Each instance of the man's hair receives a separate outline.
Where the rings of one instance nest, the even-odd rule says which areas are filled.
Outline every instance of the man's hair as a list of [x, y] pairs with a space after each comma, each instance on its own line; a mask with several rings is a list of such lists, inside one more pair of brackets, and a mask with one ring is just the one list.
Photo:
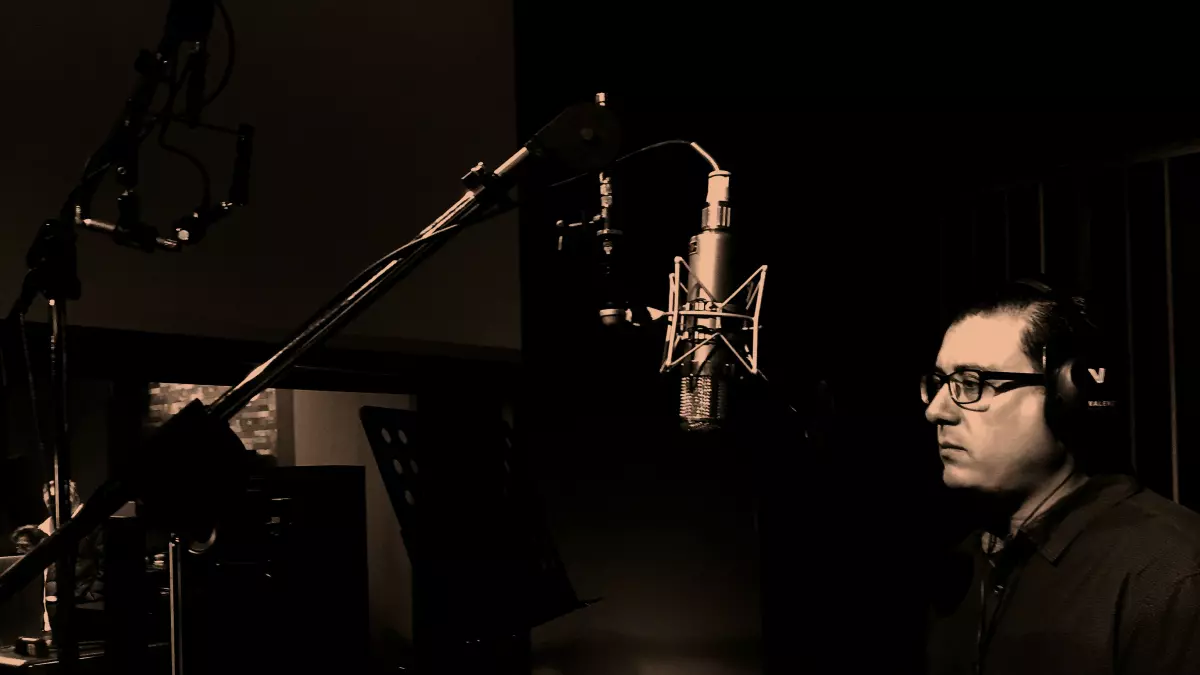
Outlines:
[[17, 544], [22, 537], [27, 537], [35, 544], [48, 536], [36, 525], [24, 525], [14, 530], [10, 537], [13, 544]]
[[[1032, 287], [1021, 284], [1009, 284], [987, 295], [959, 311], [949, 325], [955, 325], [968, 318], [978, 316], [1006, 315], [1025, 318], [1026, 324], [1022, 334], [1022, 351], [1028, 357], [1036, 372], [1055, 369], [1067, 358], [1075, 355], [1084, 346], [1085, 336], [1078, 333], [1083, 327], [1077, 318], [1081, 309], [1077, 306], [1068, 306], [1069, 299], [1048, 295]], [[1043, 355], [1048, 344], [1056, 345], [1043, 369]]]

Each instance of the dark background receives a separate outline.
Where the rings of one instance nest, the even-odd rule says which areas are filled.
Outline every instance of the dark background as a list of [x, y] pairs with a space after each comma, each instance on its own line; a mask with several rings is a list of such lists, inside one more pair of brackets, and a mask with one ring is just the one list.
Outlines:
[[[1046, 67], [1035, 80], [1001, 67], [999, 80], [1031, 85], [1040, 95], [1000, 88], [915, 34], [877, 29], [841, 39], [817, 17], [787, 21], [750, 6], [672, 12], [616, 3], [575, 7], [543, 0], [516, 0], [513, 10], [516, 146], [567, 105], [605, 91], [623, 121], [626, 151], [672, 137], [697, 141], [733, 174], [734, 224], [746, 272], [768, 263], [762, 367], [774, 383], [769, 395], [796, 404], [799, 416], [768, 405], [758, 427], [714, 438], [685, 437], [675, 426], [671, 381], [657, 376], [661, 331], [602, 332], [585, 292], [592, 272], [576, 253], [557, 253], [554, 221], [596, 212], [595, 184], [587, 179], [549, 193], [524, 185], [520, 218], [520, 299], [487, 297], [488, 314], [418, 331], [415, 338], [464, 342], [493, 315], [520, 316], [520, 366], [507, 354], [430, 359], [394, 340], [382, 351], [325, 351], [280, 387], [387, 392], [454, 400], [515, 399], [517, 426], [534, 461], [558, 545], [581, 597], [605, 596], [605, 601], [535, 631], [535, 656], [541, 672], [823, 672], [835, 668], [910, 673], [920, 666], [923, 581], [931, 554], [961, 533], [916, 392], [916, 377], [933, 360], [949, 310], [975, 286], [1044, 269], [1090, 292], [1133, 374], [1132, 434], [1139, 473], [1150, 487], [1171, 497], [1173, 448], [1182, 503], [1199, 506], [1189, 420], [1194, 397], [1179, 385], [1196, 366], [1189, 309], [1198, 287], [1191, 265], [1200, 215], [1197, 106], [1187, 101], [1048, 97], [1081, 88], [1085, 77]], [[612, 171], [636, 304], [666, 307], [666, 274], [698, 226], [708, 168], [690, 149], [672, 146], [647, 153]], [[110, 398], [130, 402], [129, 380], [230, 384], [271, 353], [271, 344], [96, 330], [72, 343], [78, 374], [103, 380]], [[455, 98], [405, 101], [414, 119], [389, 130], [393, 153], [451, 111], [485, 115], [494, 91], [471, 94], [469, 63], [490, 52], [475, 42], [469, 54], [452, 49], [469, 41], [451, 16], [434, 22], [423, 39], [457, 55], [424, 74], [454, 84]], [[244, 74], [236, 119], [267, 105], [254, 94], [274, 69], [317, 68], [323, 56], [372, 45], [364, 54], [386, 54], [388, 41], [349, 19], [323, 26], [328, 9], [308, 9], [300, 33], [318, 37], [299, 60], [263, 53], [255, 76]], [[362, 214], [384, 220], [389, 185], [413, 177], [376, 158], [347, 176], [326, 164], [303, 183], [316, 202], [376, 195]], [[446, 296], [432, 283], [415, 314], [485, 296], [490, 277], [477, 266], [508, 244], [473, 240], [455, 253], [465, 280]], [[327, 269], [277, 313], [270, 303], [218, 311], [263, 329], [292, 325], [339, 275]], [[478, 151], [457, 149], [433, 173], [448, 175], [423, 206], [441, 206], [456, 166], [504, 156], [509, 148], [491, 137]], [[388, 73], [338, 70], [347, 90], [387, 82]], [[332, 147], [339, 131], [314, 123], [295, 134]], [[230, 9], [267, 33], [272, 15], [247, 5]], [[353, 134], [355, 152], [369, 158], [376, 136], [368, 127]], [[271, 93], [272, 111], [284, 114], [286, 96], [304, 97], [302, 76], [295, 91]], [[30, 498], [14, 489], [10, 508], [30, 520]], [[476, 345], [513, 347], [503, 327]], [[318, 265], [332, 246], [309, 246], [303, 264]], [[311, 122], [338, 102], [310, 97]], [[321, 196], [317, 177], [333, 174], [341, 181]], [[116, 67], [140, 40], [125, 36]], [[250, 265], [256, 256], [243, 252], [220, 259]], [[833, 395], [833, 409], [816, 393], [823, 380]], [[229, 285], [259, 283], [249, 273]], [[372, 226], [382, 242], [396, 235]], [[111, 117], [96, 113], [97, 130]]]
[[[525, 382], [537, 384], [522, 411], [546, 437], [570, 439], [572, 467], [619, 465], [628, 473], [648, 465], [661, 475], [730, 476], [729, 466], [750, 467], [760, 507], [766, 671], [812, 672], [825, 663], [869, 671], [909, 672], [920, 669], [920, 625], [931, 552], [965, 534], [956, 502], [940, 484], [940, 469], [914, 383], [934, 357], [950, 311], [980, 287], [1042, 271], [1086, 295], [1115, 343], [1114, 368], [1132, 367], [1130, 421], [1139, 475], [1153, 490], [1172, 496], [1171, 455], [1177, 449], [1182, 503], [1200, 506], [1191, 478], [1186, 388], [1170, 386], [1190, 372], [1189, 303], [1195, 292], [1189, 261], [1194, 259], [1196, 105], [1184, 100], [1060, 96], [1089, 82], [1084, 68], [1064, 75], [1051, 60], [1028, 71], [1012, 60], [999, 78], [1015, 96], [973, 97], [994, 80], [944, 52], [936, 70], [921, 68], [922, 33], [899, 21], [894, 36], [818, 34], [820, 23], [773, 21], [758, 9], [725, 7], [716, 17], [620, 7], [583, 16], [560, 4], [527, 0], [517, 3], [518, 117], [526, 134], [562, 104], [603, 91], [623, 114], [628, 150], [671, 137], [696, 140], [733, 173], [734, 222], [745, 274], [768, 263], [762, 366], [785, 398], [808, 403], [813, 425], [829, 430], [822, 442], [804, 443], [795, 423], [764, 419], [764, 432], [711, 443], [681, 436], [648, 411], [664, 408], [651, 365], [661, 353], [642, 342], [599, 330], [589, 310], [548, 322], [553, 309], [579, 303], [585, 274], [562, 263], [546, 224], [579, 214], [527, 209], [522, 214]], [[665, 307], [665, 275], [698, 226], [708, 168], [688, 150], [670, 146], [612, 171], [631, 257], [637, 304]], [[569, 27], [572, 40], [592, 48], [565, 50], [558, 34], [535, 28], [540, 22]], [[834, 393], [835, 410], [811, 404], [823, 379]], [[596, 201], [594, 183], [585, 183], [570, 203]], [[634, 426], [640, 431], [636, 447], [625, 441]]]

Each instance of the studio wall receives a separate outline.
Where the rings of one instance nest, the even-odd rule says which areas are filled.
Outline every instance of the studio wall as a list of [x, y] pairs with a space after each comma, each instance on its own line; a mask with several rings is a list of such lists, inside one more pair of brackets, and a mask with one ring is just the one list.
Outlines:
[[[70, 320], [79, 325], [276, 342], [284, 340], [365, 266], [407, 241], [462, 194], [459, 179], [476, 161], [500, 162], [516, 148], [511, 2], [474, 0], [466, 4], [228, 0], [236, 32], [236, 66], [228, 88], [205, 112], [205, 121], [230, 128], [242, 121], [257, 126], [250, 205], [216, 227], [200, 245], [177, 254], [143, 254], [93, 232], [79, 232], [79, 270], [84, 295], [70, 310]], [[5, 150], [0, 157], [0, 299], [5, 309], [16, 299], [25, 270], [24, 255], [40, 223], [56, 214], [87, 159], [106, 137], [135, 81], [133, 64], [139, 50], [158, 44], [168, 4], [162, 0], [134, 0], [113, 5], [61, 0], [53, 2], [7, 4], [0, 11], [0, 74], [6, 103], [0, 111]], [[456, 239], [347, 328], [336, 344], [388, 351], [429, 351], [446, 344], [510, 353], [520, 348], [516, 218], [506, 217], [474, 228]], [[141, 188], [145, 220], [165, 233], [173, 221], [191, 211], [200, 195], [199, 175], [184, 159], [165, 153], [152, 137], [143, 143]], [[167, 140], [199, 156], [213, 177], [215, 197], [225, 196], [234, 155], [233, 137], [174, 126]], [[216, 87], [229, 42], [219, 18], [213, 32], [209, 84]], [[94, 202], [96, 217], [116, 219], [113, 177]], [[40, 305], [30, 318], [45, 320]]]
[[[372, 661], [378, 664], [409, 663], [412, 635], [411, 612], [411, 570], [401, 535], [400, 527], [359, 419], [359, 409], [365, 405], [412, 410], [414, 398], [406, 395], [370, 394], [297, 390], [292, 393], [294, 429], [294, 460], [296, 466], [343, 465], [364, 466], [366, 473], [367, 553], [368, 569], [369, 615]], [[336, 533], [330, 533], [331, 554], [336, 554]]]

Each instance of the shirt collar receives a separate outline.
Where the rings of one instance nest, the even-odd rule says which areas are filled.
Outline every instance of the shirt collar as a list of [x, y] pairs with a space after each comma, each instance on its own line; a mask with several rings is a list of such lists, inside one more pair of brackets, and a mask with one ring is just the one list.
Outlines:
[[1067, 548], [1087, 527], [1097, 517], [1120, 502], [1142, 490], [1135, 478], [1125, 475], [1101, 475], [1091, 477], [1080, 487], [1057, 502], [1033, 523], [1021, 530], [1021, 534], [1051, 563], [1057, 562]]

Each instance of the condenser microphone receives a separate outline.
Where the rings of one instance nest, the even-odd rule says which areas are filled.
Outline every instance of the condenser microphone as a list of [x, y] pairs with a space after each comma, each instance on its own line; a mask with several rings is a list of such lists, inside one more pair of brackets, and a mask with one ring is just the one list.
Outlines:
[[[690, 239], [688, 261], [675, 257], [675, 269], [670, 278], [670, 307], [664, 316], [669, 319], [662, 373], [678, 369], [680, 377], [680, 396], [679, 413], [682, 428], [687, 431], [709, 431], [721, 428], [729, 417], [732, 405], [732, 388], [746, 373], [758, 375], [758, 333], [766, 266], [762, 266], [743, 282], [735, 276], [733, 238], [731, 234], [730, 172], [716, 169], [709, 174], [706, 204], [703, 210], [701, 232]], [[685, 287], [681, 267], [688, 271]]]

